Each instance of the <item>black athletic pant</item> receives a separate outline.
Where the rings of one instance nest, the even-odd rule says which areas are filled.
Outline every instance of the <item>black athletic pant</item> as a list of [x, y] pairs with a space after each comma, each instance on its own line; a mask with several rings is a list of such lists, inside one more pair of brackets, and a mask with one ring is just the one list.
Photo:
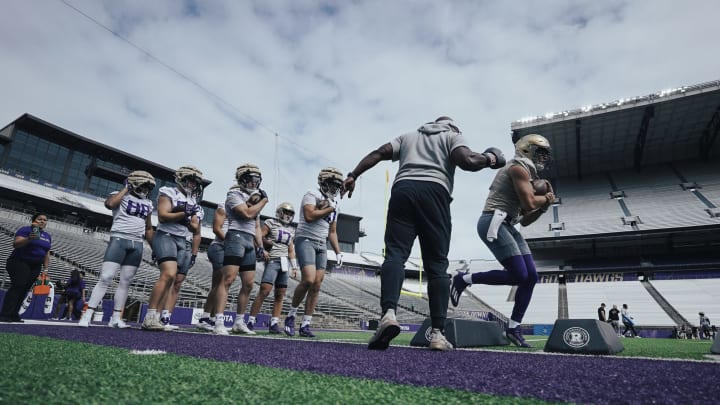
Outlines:
[[433, 328], [444, 329], [449, 299], [449, 277], [447, 273], [449, 248], [451, 229], [450, 204], [451, 199], [447, 190], [441, 184], [425, 181], [404, 180], [398, 182], [393, 186], [389, 203], [385, 236], [385, 259], [381, 269], [381, 305], [383, 314], [389, 309], [396, 309], [404, 279], [404, 265], [410, 254], [415, 238], [419, 237], [424, 271], [427, 276], [428, 292], [430, 311]]
[[18, 311], [27, 293], [33, 285], [41, 271], [42, 263], [30, 263], [16, 258], [10, 257], [6, 263], [6, 268], [11, 280], [11, 286], [5, 295], [0, 316], [0, 318], [18, 320], [19, 318]]

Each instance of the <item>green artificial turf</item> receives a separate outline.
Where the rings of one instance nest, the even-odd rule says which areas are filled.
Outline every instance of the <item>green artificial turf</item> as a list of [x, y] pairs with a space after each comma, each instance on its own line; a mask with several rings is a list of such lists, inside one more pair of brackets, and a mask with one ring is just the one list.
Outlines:
[[0, 333], [0, 358], [4, 359], [0, 372], [0, 403], [15, 404], [148, 404], [152, 403], [181, 404], [250, 403], [363, 404], [405, 403], [410, 404], [461, 404], [476, 403], [499, 404], [541, 404], [546, 402], [508, 397], [499, 397], [449, 389], [408, 386], [377, 381], [325, 375], [236, 363], [214, 361], [170, 354], [154, 355], [134, 355], [125, 349], [23, 335]]

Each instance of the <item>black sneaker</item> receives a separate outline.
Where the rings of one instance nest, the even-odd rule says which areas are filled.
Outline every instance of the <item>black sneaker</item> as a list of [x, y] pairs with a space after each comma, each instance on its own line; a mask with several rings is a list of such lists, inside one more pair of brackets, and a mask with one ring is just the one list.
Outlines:
[[526, 342], [521, 332], [520, 327], [516, 327], [514, 328], [510, 328], [506, 329], [506, 333], [505, 334], [508, 339], [514, 344], [519, 347], [528, 348], [533, 348], [530, 344]]
[[469, 284], [464, 281], [463, 277], [466, 273], [459, 272], [452, 278], [450, 294], [450, 299], [453, 306], [456, 307], [458, 306], [459, 302], [462, 292], [466, 289]]

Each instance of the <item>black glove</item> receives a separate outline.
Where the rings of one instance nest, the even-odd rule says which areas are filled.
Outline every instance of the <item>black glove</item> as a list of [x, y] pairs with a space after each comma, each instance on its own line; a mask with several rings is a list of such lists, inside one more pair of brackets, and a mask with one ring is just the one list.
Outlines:
[[188, 268], [189, 268], [193, 267], [196, 261], [197, 255], [198, 254], [192, 254], [190, 258], [189, 264]]
[[506, 160], [501, 150], [495, 147], [491, 147], [484, 150], [483, 154], [488, 160], [488, 167], [496, 169], [506, 166]]
[[257, 247], [256, 250], [256, 259], [259, 260], [264, 260], [264, 253], [265, 251], [263, 247]]
[[260, 194], [261, 199], [266, 198], [264, 199], [269, 199], [267, 193], [262, 189], [258, 189], [258, 193]]

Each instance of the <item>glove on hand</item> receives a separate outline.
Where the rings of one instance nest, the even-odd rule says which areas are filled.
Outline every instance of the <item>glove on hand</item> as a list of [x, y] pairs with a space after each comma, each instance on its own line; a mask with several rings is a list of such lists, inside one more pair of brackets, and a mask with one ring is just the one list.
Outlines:
[[491, 147], [484, 150], [483, 154], [488, 160], [488, 167], [494, 169], [503, 168], [506, 164], [506, 160], [501, 150], [495, 147]]

